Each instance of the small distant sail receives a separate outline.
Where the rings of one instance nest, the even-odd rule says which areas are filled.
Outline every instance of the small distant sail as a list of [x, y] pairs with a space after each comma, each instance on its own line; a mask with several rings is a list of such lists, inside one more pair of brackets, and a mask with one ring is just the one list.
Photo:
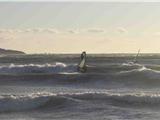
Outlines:
[[137, 60], [140, 53], [140, 49], [139, 48], [137, 55], [135, 57], [133, 62], [135, 63], [139, 62]]
[[81, 60], [78, 66], [78, 71], [81, 72], [86, 72], [87, 69], [86, 64], [86, 52], [84, 52], [86, 51], [82, 52], [81, 56]]

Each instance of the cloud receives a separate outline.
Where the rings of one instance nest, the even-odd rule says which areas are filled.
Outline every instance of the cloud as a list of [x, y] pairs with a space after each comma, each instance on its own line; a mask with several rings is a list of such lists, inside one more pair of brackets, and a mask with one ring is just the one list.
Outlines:
[[[59, 33], [63, 33], [63, 31], [60, 31], [54, 28], [27, 28], [25, 29], [0, 29], [0, 34], [5, 33], [51, 33], [55, 34]], [[87, 29], [87, 32], [94, 33], [101, 33], [105, 32], [105, 30], [100, 28], [90, 28], [92, 29]], [[80, 31], [82, 30], [69, 29], [71, 30], [67, 30], [66, 32], [72, 34], [77, 34], [83, 31], [84, 30]]]
[[88, 29], [88, 32], [93, 33], [101, 33], [105, 32], [104, 29], [96, 28], [95, 28]]
[[28, 33], [33, 31], [31, 30], [33, 29], [26, 29], [22, 31]]
[[50, 33], [59, 33], [58, 30], [57, 30], [53, 28], [35, 28], [31, 29], [27, 29], [22, 32], [27, 32], [40, 33], [40, 32], [43, 33], [41, 32]]
[[19, 29], [14, 29], [12, 32], [12, 33], [17, 32], [15, 33], [20, 33], [25, 32], [23, 30]]
[[49, 28], [47, 29], [43, 29], [44, 32], [53, 33], [59, 33], [59, 31], [53, 28]]
[[11, 29], [0, 29], [0, 33], [13, 33], [13, 30]]
[[59, 33], [58, 30], [57, 30], [53, 28], [32, 28], [28, 29], [0, 29], [0, 33], [39, 33], [43, 32], [50, 33]]
[[25, 31], [21, 29], [0, 29], [0, 33], [20, 33]]
[[117, 31], [120, 33], [125, 33], [129, 32], [125, 29], [126, 28], [121, 27], [117, 28]]
[[38, 32], [42, 32], [44, 30], [41, 28], [35, 28], [31, 29], [31, 32], [37, 33]]
[[73, 34], [75, 34], [80, 33], [76, 30], [68, 30], [67, 32]]

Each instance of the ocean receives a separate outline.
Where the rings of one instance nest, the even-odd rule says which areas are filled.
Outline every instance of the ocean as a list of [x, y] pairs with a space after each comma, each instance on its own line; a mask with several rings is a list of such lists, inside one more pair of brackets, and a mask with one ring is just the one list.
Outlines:
[[0, 56], [0, 119], [3, 120], [72, 120], [159, 120], [160, 118], [160, 54], [141, 54], [138, 58], [138, 62], [133, 64], [134, 54], [91, 54], [87, 55], [87, 73], [81, 73], [77, 71], [77, 65], [80, 60], [80, 55], [76, 54], [40, 54], [38, 55], [14, 55]]

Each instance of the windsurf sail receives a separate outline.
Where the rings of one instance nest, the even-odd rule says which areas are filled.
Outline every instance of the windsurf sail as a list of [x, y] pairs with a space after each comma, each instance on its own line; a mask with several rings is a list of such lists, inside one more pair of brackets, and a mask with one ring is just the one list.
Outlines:
[[78, 66], [78, 71], [81, 72], [86, 72], [87, 69], [86, 64], [86, 52], [84, 52], [86, 51], [82, 52], [81, 56], [81, 60]]
[[135, 63], [139, 62], [137, 60], [140, 53], [140, 49], [139, 48], [137, 55], [135, 57], [133, 62]]

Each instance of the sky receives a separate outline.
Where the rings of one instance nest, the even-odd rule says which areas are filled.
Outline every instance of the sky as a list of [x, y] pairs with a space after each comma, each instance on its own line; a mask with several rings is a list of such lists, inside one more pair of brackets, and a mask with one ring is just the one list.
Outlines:
[[148, 2], [81, 2], [55, 2], [0, 2], [0, 48], [20, 50], [29, 53], [79, 53], [85, 50], [88, 53], [136, 53], [140, 48], [142, 53], [160, 53], [160, 3]]

